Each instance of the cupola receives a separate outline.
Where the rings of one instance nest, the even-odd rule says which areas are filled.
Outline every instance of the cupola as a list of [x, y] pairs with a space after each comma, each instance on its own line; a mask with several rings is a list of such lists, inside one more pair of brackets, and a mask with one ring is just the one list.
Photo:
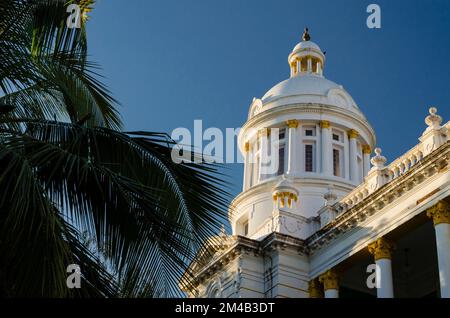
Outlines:
[[291, 71], [291, 77], [305, 75], [313, 75], [322, 76], [323, 72], [324, 65], [325, 59], [325, 55], [317, 44], [311, 41], [311, 39], [308, 28], [305, 28], [302, 38], [302, 41], [296, 45], [291, 53], [289, 54], [288, 61]]

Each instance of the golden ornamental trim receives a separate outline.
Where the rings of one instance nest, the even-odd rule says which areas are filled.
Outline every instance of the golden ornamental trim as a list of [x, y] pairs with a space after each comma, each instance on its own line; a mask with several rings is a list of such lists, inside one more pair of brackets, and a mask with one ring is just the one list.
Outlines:
[[330, 128], [330, 121], [325, 120], [321, 120], [323, 121], [320, 121], [320, 127], [323, 128]]
[[339, 288], [339, 281], [337, 273], [333, 270], [329, 270], [323, 274], [319, 277], [319, 281], [323, 284], [325, 292], [327, 290], [333, 289], [338, 290]]
[[439, 224], [450, 224], [450, 205], [447, 201], [443, 200], [442, 200], [427, 210], [426, 214], [428, 217], [432, 219], [435, 226]]
[[363, 154], [371, 154], [372, 152], [372, 150], [370, 146], [368, 145], [364, 145], [363, 144], [362, 149]]
[[354, 130], [355, 129], [351, 129], [346, 133], [348, 133], [348, 137], [351, 139], [352, 138], [357, 138], [359, 135], [358, 131]]
[[271, 132], [271, 128], [263, 128], [259, 130], [258, 133], [258, 137], [265, 136], [265, 137], [269, 137]]
[[368, 245], [369, 254], [370, 253], [375, 256], [375, 261], [382, 259], [391, 259], [392, 257], [392, 253], [395, 248], [395, 247], [394, 243], [387, 239], [383, 237]]
[[250, 144], [247, 140], [247, 142], [245, 142], [244, 147], [245, 152], [249, 152], [250, 150]]
[[308, 286], [309, 298], [323, 298], [323, 287], [318, 278], [317, 278], [310, 280]]
[[297, 128], [299, 125], [299, 121], [295, 119], [291, 119], [293, 120], [287, 120], [286, 125], [287, 123], [288, 128]]

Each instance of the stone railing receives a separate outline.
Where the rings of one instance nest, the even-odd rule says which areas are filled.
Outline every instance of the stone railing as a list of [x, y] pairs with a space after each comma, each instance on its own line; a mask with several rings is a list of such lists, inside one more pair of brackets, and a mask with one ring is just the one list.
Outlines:
[[[381, 183], [375, 184], [368, 182], [371, 178], [365, 178], [365, 181], [340, 200], [340, 203], [345, 205], [347, 209], [355, 205], [360, 202], [377, 189], [383, 185], [406, 173], [423, 158], [423, 150], [422, 152], [423, 145], [420, 143], [403, 155], [395, 160], [390, 164], [382, 169], [381, 170]], [[378, 147], [376, 150], [376, 157], [381, 157], [381, 151]], [[369, 177], [372, 170], [370, 170], [368, 177]]]
[[353, 190], [343, 198], [341, 199], [339, 203], [341, 204], [343, 209], [347, 209], [355, 205], [359, 202], [366, 198], [369, 194], [369, 190], [368, 183], [364, 182], [361, 184]]
[[391, 181], [396, 178], [406, 173], [416, 164], [423, 159], [423, 145], [424, 144], [420, 143], [411, 149], [406, 153], [392, 162], [386, 169], [387, 171], [387, 182]]
[[[405, 174], [416, 165], [425, 157], [445, 143], [450, 139], [449, 129], [450, 125], [450, 121], [441, 126], [442, 118], [436, 112], [436, 108], [429, 108], [430, 115], [426, 117], [425, 121], [428, 127], [419, 139], [420, 143], [395, 160], [387, 166], [385, 166], [386, 158], [382, 156], [380, 148], [375, 149], [375, 156], [370, 160], [373, 166], [364, 180], [365, 181], [333, 205], [329, 205], [320, 210], [318, 215], [322, 215], [326, 210], [332, 208], [335, 213], [328, 213], [326, 218], [321, 218], [321, 228], [329, 223], [334, 219], [368, 197], [372, 193], [386, 184]], [[334, 217], [327, 217], [330, 215]]]

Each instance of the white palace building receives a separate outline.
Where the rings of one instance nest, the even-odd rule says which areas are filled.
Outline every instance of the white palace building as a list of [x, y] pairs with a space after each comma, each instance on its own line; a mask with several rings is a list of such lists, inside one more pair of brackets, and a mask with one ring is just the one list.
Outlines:
[[[255, 298], [289, 297], [303, 298], [420, 297], [450, 297], [450, 122], [444, 123], [433, 107], [425, 119], [424, 131], [416, 146], [389, 164], [379, 148], [374, 149], [376, 142], [375, 132], [348, 92], [342, 86], [324, 78], [325, 56], [317, 44], [311, 41], [307, 28], [301, 40], [289, 55], [290, 78], [274, 86], [260, 99], [254, 99], [250, 107], [248, 119], [244, 125], [238, 138], [240, 150], [245, 154], [243, 191], [232, 202], [229, 213], [232, 235], [221, 234], [208, 240], [185, 276], [191, 284], [181, 286], [189, 297]], [[271, 175], [262, 174], [260, 154], [265, 152], [274, 131], [279, 135], [278, 145], [280, 169]], [[379, 283], [376, 288], [367, 281]]]

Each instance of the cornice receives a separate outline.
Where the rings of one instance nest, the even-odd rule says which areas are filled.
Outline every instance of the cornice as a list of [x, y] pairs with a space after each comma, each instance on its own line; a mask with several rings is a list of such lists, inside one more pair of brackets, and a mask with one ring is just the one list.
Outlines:
[[[212, 276], [237, 258], [243, 254], [247, 254], [262, 255], [260, 254], [290, 249], [291, 250], [302, 255], [308, 255], [308, 248], [303, 240], [279, 233], [274, 232], [261, 241], [254, 240], [241, 236], [229, 236], [228, 239], [234, 241], [229, 247], [222, 251], [218, 257], [214, 257], [209, 263], [200, 265], [195, 261], [190, 264], [189, 269], [189, 276], [186, 271], [183, 280], [189, 280], [191, 285], [196, 287], [206, 279]], [[199, 270], [194, 269], [199, 266]]]
[[260, 242], [260, 248], [264, 251], [268, 251], [276, 249], [281, 249], [283, 250], [289, 248], [295, 250], [302, 255], [308, 255], [309, 251], [306, 245], [304, 240], [296, 238], [292, 236], [275, 232], [273, 232], [265, 238]]
[[385, 185], [348, 210], [339, 215], [331, 222], [308, 238], [306, 240], [307, 246], [312, 253], [327, 245], [330, 241], [359, 226], [369, 217], [375, 214], [386, 206], [405, 194], [427, 179], [445, 170], [449, 166], [450, 160], [450, 140], [423, 159], [420, 163], [413, 166], [408, 172]]
[[296, 114], [300, 111], [304, 113], [312, 113], [323, 114], [325, 113], [333, 115], [341, 116], [351, 121], [355, 121], [367, 130], [366, 133], [370, 138], [374, 137], [373, 140], [369, 140], [370, 146], [373, 147], [376, 143], [376, 136], [374, 130], [366, 118], [343, 108], [331, 105], [316, 103], [297, 103], [293, 104], [288, 104], [266, 109], [251, 118], [242, 126], [241, 133], [239, 137], [239, 144], [242, 145], [242, 137], [245, 131], [251, 127], [254, 127], [259, 125], [270, 119], [279, 113], [288, 114]]

